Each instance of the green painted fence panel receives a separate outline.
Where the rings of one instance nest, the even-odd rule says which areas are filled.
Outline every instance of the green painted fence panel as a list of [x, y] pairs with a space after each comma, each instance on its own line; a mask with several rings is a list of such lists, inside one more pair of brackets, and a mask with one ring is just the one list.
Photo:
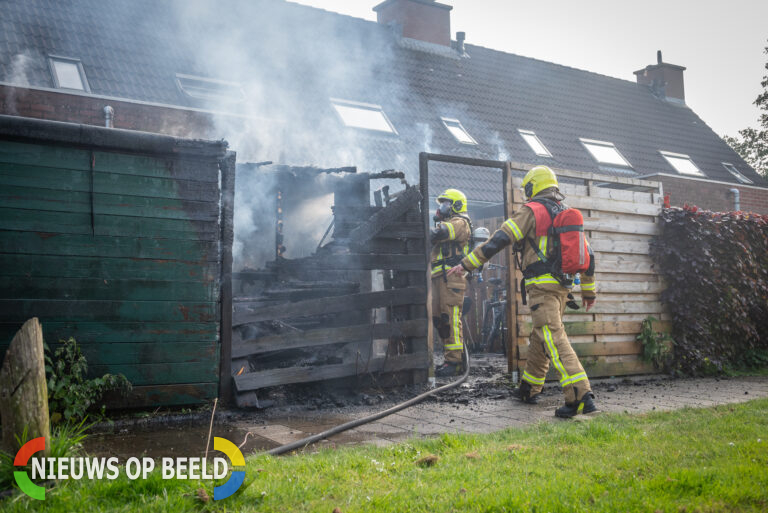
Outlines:
[[135, 386], [128, 398], [113, 398], [120, 406], [151, 406], [207, 402], [218, 394], [221, 344], [221, 163], [225, 156], [226, 143], [178, 140], [166, 136], [5, 117], [0, 121], [0, 356], [4, 353], [16, 331], [29, 317], [39, 317], [47, 343], [56, 349], [60, 340], [75, 336], [87, 358], [91, 375], [123, 373]]

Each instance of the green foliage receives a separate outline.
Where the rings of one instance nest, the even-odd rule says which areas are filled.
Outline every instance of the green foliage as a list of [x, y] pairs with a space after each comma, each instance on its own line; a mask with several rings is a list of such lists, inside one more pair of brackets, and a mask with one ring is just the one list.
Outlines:
[[768, 216], [738, 212], [716, 213], [687, 207], [666, 209], [661, 213], [662, 232], [651, 244], [651, 254], [667, 284], [667, 289], [660, 295], [673, 316], [672, 338], [675, 342], [673, 369], [689, 374], [709, 374], [756, 363], [754, 359], [746, 360], [751, 355], [768, 351], [768, 231]]
[[[131, 389], [131, 384], [122, 374], [116, 375], [108, 374], [92, 379], [86, 379], [88, 367], [86, 359], [74, 338], [70, 337], [67, 341], [60, 340], [61, 345], [51, 357], [51, 349], [45, 343], [45, 367], [47, 378], [49, 410], [52, 424], [62, 419], [71, 422], [76, 422], [84, 419], [88, 410], [96, 406], [105, 392], [115, 390], [124, 393]], [[105, 411], [102, 404], [100, 416]]]
[[642, 343], [643, 347], [643, 360], [647, 362], [651, 362], [656, 368], [666, 370], [672, 353], [670, 347], [673, 342], [671, 338], [667, 333], [657, 332], [653, 331], [653, 324], [657, 319], [649, 315], [642, 323], [641, 332], [636, 336], [636, 340]]
[[[727, 136], [724, 138], [727, 143], [759, 173], [768, 179], [768, 74], [762, 78], [761, 84], [763, 91], [759, 94], [754, 103], [762, 112], [759, 119], [761, 129], [749, 128], [739, 131], [740, 138], [736, 138]], [[768, 46], [764, 50], [768, 55]], [[768, 61], [765, 66], [768, 71]]]

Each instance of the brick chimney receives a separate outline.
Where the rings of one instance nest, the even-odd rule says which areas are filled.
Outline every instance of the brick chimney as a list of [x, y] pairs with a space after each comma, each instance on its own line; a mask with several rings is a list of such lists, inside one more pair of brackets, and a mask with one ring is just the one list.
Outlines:
[[402, 36], [450, 47], [451, 43], [450, 16], [451, 6], [438, 3], [433, 0], [386, 0], [372, 8], [377, 14], [378, 23], [386, 25], [394, 22], [402, 27]]
[[662, 54], [660, 50], [657, 53], [657, 64], [647, 66], [643, 69], [634, 72], [638, 84], [650, 86], [655, 95], [667, 100], [685, 103], [683, 73], [686, 68], [682, 66], [662, 62]]

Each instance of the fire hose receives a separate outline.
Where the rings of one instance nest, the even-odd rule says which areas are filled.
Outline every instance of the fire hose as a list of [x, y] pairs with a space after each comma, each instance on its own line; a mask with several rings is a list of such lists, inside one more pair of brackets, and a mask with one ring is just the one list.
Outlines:
[[291, 443], [280, 446], [267, 451], [267, 454], [274, 455], [278, 455], [308, 446], [310, 444], [342, 432], [377, 420], [395, 413], [416, 404], [433, 395], [455, 388], [466, 380], [470, 371], [470, 361], [469, 354], [466, 344], [463, 349], [466, 360], [465, 372], [459, 379], [428, 391], [380, 412], [358, 419], [344, 423], [324, 431]]

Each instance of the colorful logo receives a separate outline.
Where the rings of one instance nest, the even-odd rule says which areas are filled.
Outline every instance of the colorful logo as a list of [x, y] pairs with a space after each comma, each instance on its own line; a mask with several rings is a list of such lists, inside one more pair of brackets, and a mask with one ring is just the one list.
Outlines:
[[227, 439], [219, 437], [214, 437], [214, 449], [223, 452], [230, 460], [235, 468], [233, 470], [229, 479], [223, 484], [214, 488], [214, 500], [219, 500], [227, 498], [236, 492], [244, 482], [245, 474], [245, 461], [240, 449]]
[[[20, 489], [31, 498], [39, 500], [45, 500], [45, 488], [34, 484], [26, 471], [14, 471], [14, 478]], [[38, 437], [28, 442], [21, 447], [14, 460], [14, 466], [19, 466], [23, 467], [27, 465], [31, 456], [34, 454], [45, 450], [45, 441], [44, 437]]]

